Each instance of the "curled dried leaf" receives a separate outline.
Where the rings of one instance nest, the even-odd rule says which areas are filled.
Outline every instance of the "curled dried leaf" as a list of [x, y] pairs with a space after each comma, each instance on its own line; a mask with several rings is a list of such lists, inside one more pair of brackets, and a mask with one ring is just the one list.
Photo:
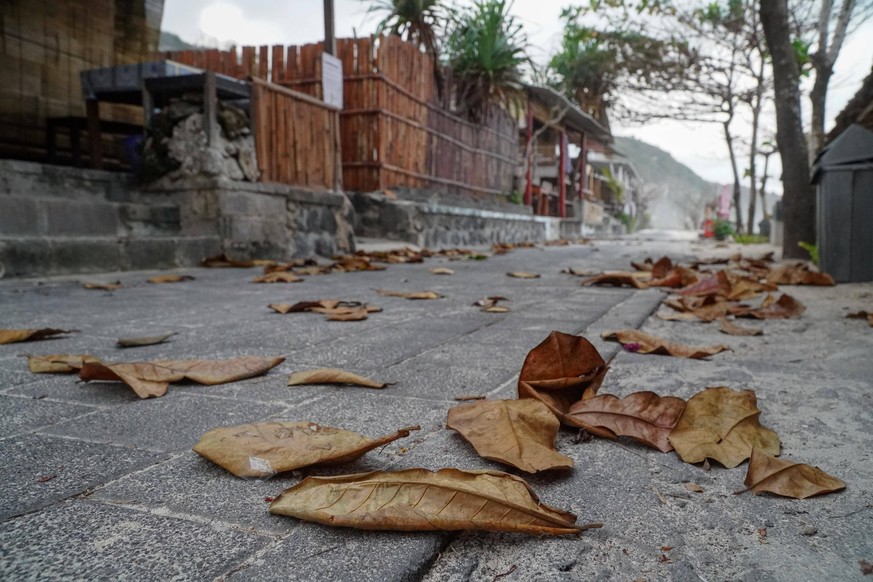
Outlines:
[[76, 330], [68, 330], [49, 328], [41, 328], [39, 329], [0, 329], [0, 345], [20, 342], [33, 341], [37, 341], [47, 339], [52, 339], [59, 335], [72, 333]]
[[377, 292], [380, 295], [390, 297], [398, 297], [413, 300], [430, 300], [442, 298], [443, 296], [435, 292], [431, 291], [408, 292], [394, 291], [382, 289], [378, 289]]
[[565, 418], [566, 422], [585, 429], [590, 433], [607, 438], [615, 439], [619, 436], [626, 436], [666, 453], [674, 449], [667, 438], [685, 407], [685, 401], [677, 397], [667, 396], [662, 397], [652, 392], [645, 391], [631, 394], [622, 399], [612, 395], [600, 395], [574, 403]]
[[630, 351], [646, 354], [655, 354], [696, 359], [704, 358], [731, 349], [727, 346], [722, 344], [710, 346], [688, 346], [669, 341], [635, 329], [625, 329], [614, 331], [606, 331], [601, 334], [602, 339], [617, 341]]
[[123, 287], [120, 281], [116, 281], [111, 283], [104, 283], [88, 282], [83, 284], [83, 288], [90, 290], [97, 290], [112, 291], [117, 290]]
[[571, 267], [566, 267], [559, 272], [575, 276], [590, 277], [600, 274], [599, 272], [591, 269], [583, 269]]
[[302, 277], [300, 277], [289, 271], [272, 271], [262, 276], [254, 277], [252, 281], [254, 283], [291, 283], [300, 282], [304, 280]]
[[767, 281], [777, 285], [805, 285], [828, 286], [834, 286], [835, 282], [831, 276], [827, 274], [812, 270], [808, 263], [799, 262], [790, 264], [782, 265], [773, 269], [767, 276]]
[[380, 389], [384, 388], [390, 384], [375, 381], [340, 369], [330, 368], [319, 368], [310, 370], [292, 373], [289, 378], [288, 385], [325, 384], [348, 384], [371, 388]]
[[719, 331], [726, 334], [738, 336], [757, 336], [763, 334], [763, 330], [759, 328], [751, 328], [740, 326], [727, 319], [726, 317], [722, 316], [717, 319], [720, 325]]
[[139, 347], [159, 344], [164, 342], [175, 334], [175, 332], [155, 336], [151, 336], [127, 338], [119, 338], [116, 343], [119, 348]]
[[214, 385], [250, 378], [263, 374], [284, 361], [285, 357], [269, 357], [245, 356], [226, 360], [161, 360], [149, 362], [115, 363], [85, 362], [79, 372], [79, 377], [84, 381], [101, 381], [122, 382], [128, 385], [140, 398], [159, 397], [165, 394], [170, 383], [187, 379], [201, 384]]
[[77, 355], [56, 354], [54, 355], [44, 355], [38, 356], [28, 355], [28, 364], [29, 370], [33, 373], [71, 373], [76, 372], [81, 369], [85, 362], [100, 362], [98, 358], [87, 354]]
[[555, 451], [555, 441], [560, 423], [546, 405], [535, 399], [517, 400], [485, 400], [456, 406], [448, 410], [447, 428], [455, 430], [474, 447], [479, 455], [485, 458], [507, 464], [527, 472], [534, 473], [544, 470], [573, 467], [573, 460]]
[[542, 277], [538, 273], [518, 271], [516, 272], [508, 272], [507, 276], [515, 278], [526, 279], [534, 279]]
[[212, 429], [205, 433], [193, 448], [195, 452], [239, 477], [250, 478], [262, 478], [316, 464], [333, 464], [350, 461], [358, 458], [367, 452], [409, 435], [412, 430], [419, 430], [418, 426], [403, 428], [390, 435], [375, 439], [370, 439], [354, 432], [336, 428], [321, 426], [313, 422], [283, 422], [273, 421]]
[[586, 338], [553, 331], [546, 339], [528, 353], [519, 376], [518, 387], [519, 398], [534, 398], [546, 404], [552, 412], [562, 420], [569, 410], [572, 404], [584, 398], [593, 397], [599, 388], [608, 369], [605, 362], [597, 350]]
[[600, 527], [602, 524], [575, 525], [576, 517], [572, 514], [542, 503], [524, 480], [509, 474], [493, 471], [465, 471], [457, 469], [443, 469], [436, 472], [424, 469], [408, 469], [395, 472], [377, 472], [330, 477], [308, 477], [298, 484], [286, 490], [271, 503], [270, 512], [329, 525], [371, 530], [428, 531], [478, 530], [556, 535], [578, 533], [586, 529]]
[[755, 309], [751, 308], [736, 310], [733, 313], [738, 317], [743, 317], [761, 319], [785, 319], [798, 317], [804, 313], [806, 308], [803, 304], [791, 296], [783, 293], [778, 300], [773, 300], [773, 296], [769, 295], [763, 301], [761, 307]]
[[747, 473], [744, 483], [747, 487], [744, 491], [751, 491], [755, 494], [767, 492], [786, 497], [801, 499], [842, 490], [846, 487], [845, 482], [826, 473], [817, 467], [775, 458], [756, 446], [752, 451]]
[[454, 270], [444, 267], [434, 267], [430, 269], [431, 273], [435, 275], [454, 275]]
[[194, 280], [194, 277], [189, 275], [173, 274], [165, 274], [151, 277], [147, 279], [147, 282], [153, 284], [158, 284], [175, 283]]
[[749, 458], [754, 447], [758, 447], [769, 454], [778, 455], [780, 450], [780, 441], [776, 433], [762, 426], [759, 421], [760, 411], [757, 407], [755, 393], [750, 390], [735, 391], [725, 386], [706, 389], [689, 399], [683, 412], [669, 436], [669, 440], [682, 460], [688, 463], [702, 462], [706, 459], [713, 459], [728, 468], [733, 468]]
[[644, 272], [640, 273], [628, 272], [618, 272], [612, 273], [606, 272], [587, 279], [581, 282], [581, 286], [604, 285], [620, 287], [627, 286], [639, 289], [645, 289], [649, 286], [642, 281], [642, 277], [649, 275]]
[[873, 327], [873, 312], [864, 310], [860, 310], [862, 311], [853, 312], [846, 315], [846, 318], [866, 319], [869, 325], [869, 326]]

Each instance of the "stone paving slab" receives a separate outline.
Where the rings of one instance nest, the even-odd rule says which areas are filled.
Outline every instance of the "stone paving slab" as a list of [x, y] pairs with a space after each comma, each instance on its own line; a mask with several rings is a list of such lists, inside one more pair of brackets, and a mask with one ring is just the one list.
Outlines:
[[[250, 284], [258, 269], [184, 269], [197, 279], [176, 285], [147, 285], [148, 271], [0, 283], [0, 324], [5, 327], [66, 327], [80, 332], [57, 340], [0, 347], [0, 411], [29, 434], [0, 437], [0, 454], [12, 488], [11, 513], [29, 512], [0, 522], [0, 577], [127, 578], [131, 579], [480, 580], [772, 580], [861, 579], [858, 559], [873, 561], [871, 443], [870, 336], [863, 322], [842, 319], [847, 310], [868, 307], [871, 285], [789, 289], [810, 308], [801, 320], [757, 322], [768, 334], [754, 339], [719, 335], [712, 326], [661, 321], [650, 317], [663, 292], [580, 287], [580, 278], [559, 273], [561, 268], [628, 269], [628, 261], [664, 254], [685, 260], [704, 247], [695, 243], [604, 241], [592, 245], [519, 250], [481, 262], [434, 259], [418, 265], [391, 265], [384, 271], [314, 276], [291, 286]], [[802, 501], [732, 494], [743, 486], [744, 468], [703, 470], [629, 441], [580, 440], [578, 430], [561, 430], [556, 446], [576, 463], [574, 471], [525, 477], [545, 502], [574, 511], [582, 522], [603, 521], [605, 528], [558, 539], [487, 533], [396, 533], [334, 529], [268, 514], [268, 499], [305, 477], [410, 467], [514, 470], [480, 458], [464, 440], [443, 426], [455, 395], [477, 393], [513, 399], [523, 357], [553, 329], [586, 335], [611, 363], [603, 391], [621, 395], [645, 389], [688, 397], [706, 385], [726, 384], [758, 390], [763, 422], [782, 436], [786, 456], [816, 465], [845, 479], [850, 487], [840, 494]], [[312, 420], [375, 437], [418, 422], [423, 430], [345, 465], [308, 468], [264, 481], [239, 480], [189, 450], [207, 428], [267, 419]], [[264, 376], [219, 386], [178, 385], [161, 399], [139, 400], [128, 388], [112, 383], [78, 384], [74, 376], [31, 376], [20, 353], [81, 353], [87, 351], [107, 360], [283, 354], [287, 360]], [[630, 353], [598, 337], [603, 330], [639, 326], [678, 341], [728, 344], [734, 349], [701, 362]], [[322, 298], [358, 299], [384, 308], [364, 323], [329, 322], [317, 314], [277, 315], [266, 304]], [[287, 374], [323, 364], [398, 383], [382, 390], [328, 386], [287, 386]], [[178, 331], [169, 343], [132, 350], [115, 349], [116, 337]], [[434, 302], [379, 297], [377, 288], [438, 291], [446, 296]], [[485, 314], [469, 304], [487, 294], [511, 297], [509, 314]], [[127, 288], [111, 293], [84, 291], [81, 280], [121, 279]], [[541, 272], [539, 280], [511, 279], [507, 271]], [[432, 276], [432, 266], [449, 266], [455, 276]], [[686, 482], [700, 484], [704, 493], [688, 492]], [[752, 256], [766, 249], [741, 249]]]
[[8, 580], [40, 579], [111, 580], [124, 579], [151, 580], [212, 579], [229, 571], [242, 559], [266, 545], [271, 539], [234, 529], [175, 517], [163, 516], [85, 501], [65, 503], [0, 524], [0, 578]]

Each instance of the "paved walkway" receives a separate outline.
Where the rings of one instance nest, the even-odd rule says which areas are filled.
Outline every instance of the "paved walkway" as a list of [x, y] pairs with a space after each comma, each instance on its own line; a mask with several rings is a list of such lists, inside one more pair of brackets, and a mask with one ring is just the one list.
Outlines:
[[[64, 339], [0, 346], [0, 579], [277, 580], [863, 580], [859, 560], [873, 561], [873, 359], [873, 330], [862, 321], [844, 319], [847, 310], [873, 309], [873, 283], [788, 290], [809, 307], [802, 319], [759, 323], [766, 335], [746, 338], [719, 335], [714, 324], [666, 322], [650, 317], [662, 297], [659, 291], [579, 287], [577, 278], [558, 273], [562, 267], [623, 269], [629, 260], [665, 254], [680, 260], [706, 250], [694, 242], [616, 241], [580, 246], [522, 249], [484, 261], [429, 260], [424, 265], [390, 265], [386, 271], [315, 276], [296, 284], [249, 284], [257, 270], [189, 269], [195, 281], [151, 286], [142, 272], [20, 281], [0, 280], [0, 327], [60, 327], [80, 330]], [[577, 441], [575, 431], [561, 431], [557, 447], [577, 463], [572, 473], [526, 477], [545, 502], [578, 513], [580, 522], [603, 521], [605, 528], [558, 539], [505, 534], [365, 532], [317, 525], [269, 515], [266, 501], [305, 476], [412, 467], [506, 468], [479, 458], [459, 436], [443, 427], [447, 410], [461, 393], [511, 398], [525, 354], [555, 329], [588, 336], [612, 362], [603, 390], [621, 396], [641, 389], [687, 397], [709, 385], [756, 389], [764, 424], [779, 432], [785, 457], [817, 465], [847, 482], [845, 492], [804, 501], [732, 494], [741, 488], [746, 468], [705, 470], [630, 442]], [[307, 469], [266, 481], [241, 481], [189, 450], [206, 429], [267, 419], [310, 420], [376, 437], [416, 423], [423, 430], [341, 467]], [[24, 354], [89, 353], [107, 360], [285, 355], [287, 361], [263, 377], [220, 386], [174, 385], [162, 399], [140, 400], [119, 384], [78, 384], [73, 376], [30, 375]], [[602, 329], [634, 326], [687, 343], [727, 343], [734, 349], [701, 362], [628, 353], [598, 339]], [[323, 298], [367, 301], [385, 309], [361, 323], [329, 322], [317, 314], [277, 315], [266, 304]], [[354, 388], [286, 386], [288, 372], [321, 366], [341, 368], [397, 383], [381, 392]], [[117, 337], [153, 335], [177, 331], [171, 342], [122, 352], [113, 346]], [[437, 291], [446, 297], [433, 302], [377, 296], [376, 288]], [[510, 314], [483, 314], [470, 304], [488, 294], [509, 296]], [[83, 289], [79, 281], [120, 279], [126, 288], [110, 293]], [[539, 280], [510, 279], [504, 273], [519, 270], [543, 273]], [[430, 266], [454, 268], [455, 276], [432, 276]], [[703, 493], [688, 492], [688, 481], [702, 486]]]

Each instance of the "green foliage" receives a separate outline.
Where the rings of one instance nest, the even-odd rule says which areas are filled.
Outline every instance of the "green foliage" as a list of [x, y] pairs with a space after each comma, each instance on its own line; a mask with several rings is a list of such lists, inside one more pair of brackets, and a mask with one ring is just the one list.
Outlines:
[[603, 168], [602, 173], [606, 179], [606, 183], [615, 196], [615, 202], [620, 203], [624, 201], [625, 187], [614, 175], [609, 168]]
[[730, 221], [723, 219], [717, 219], [714, 223], [714, 231], [716, 240], [722, 241], [730, 237], [735, 234], [735, 231], [733, 225]]
[[819, 250], [817, 244], [810, 243], [806, 242], [800, 242], [797, 244], [809, 254], [810, 258], [815, 265], [819, 265]]
[[524, 193], [516, 190], [511, 193], [508, 199], [509, 202], [515, 204], [519, 204], [517, 205], [523, 204], [523, 199]]
[[763, 244], [769, 242], [769, 238], [763, 235], [745, 234], [740, 234], [738, 233], [733, 235], [734, 241], [740, 244]]
[[810, 53], [811, 43], [801, 38], [796, 38], [792, 40], [792, 45], [799, 68], [801, 76], [805, 78], [809, 77], [813, 68], [810, 58]]
[[629, 215], [621, 211], [615, 217], [626, 226], [628, 234], [634, 232], [637, 221], [637, 217]]
[[371, 0], [371, 5], [366, 12], [371, 13], [378, 13], [384, 15], [377, 26], [376, 35], [385, 33], [401, 37], [422, 47], [427, 53], [436, 58], [439, 53], [438, 37], [449, 14], [448, 10], [443, 6], [441, 0]]
[[483, 115], [489, 104], [496, 103], [507, 105], [518, 100], [522, 90], [521, 68], [530, 62], [526, 52], [528, 45], [522, 26], [509, 12], [512, 3], [505, 0], [478, 0], [470, 6], [454, 15], [452, 30], [447, 39], [445, 49], [445, 61], [453, 76], [456, 102], [463, 107], [471, 118], [477, 119]]

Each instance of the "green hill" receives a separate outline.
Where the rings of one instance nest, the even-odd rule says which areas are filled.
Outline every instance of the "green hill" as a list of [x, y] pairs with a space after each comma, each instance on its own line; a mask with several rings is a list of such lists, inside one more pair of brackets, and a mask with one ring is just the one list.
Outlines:
[[159, 51], [166, 51], [195, 50], [206, 48], [189, 43], [181, 39], [177, 34], [166, 31], [161, 31], [159, 41]]
[[698, 229], [702, 221], [704, 204], [713, 200], [718, 191], [718, 186], [703, 179], [686, 166], [676, 160], [667, 152], [657, 147], [634, 138], [616, 136], [614, 148], [632, 162], [644, 183], [643, 192], [647, 202], [648, 210], [652, 217], [652, 226], [656, 228], [683, 229]]

